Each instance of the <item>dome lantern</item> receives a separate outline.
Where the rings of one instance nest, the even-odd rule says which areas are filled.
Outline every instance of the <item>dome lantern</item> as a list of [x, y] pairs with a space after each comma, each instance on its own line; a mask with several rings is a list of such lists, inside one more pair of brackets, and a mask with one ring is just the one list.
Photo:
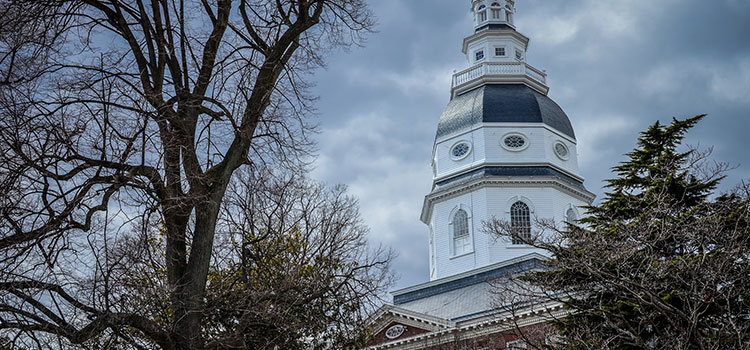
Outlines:
[[453, 75], [451, 92], [453, 97], [487, 83], [525, 84], [545, 96], [549, 89], [546, 84], [546, 73], [526, 63], [526, 52], [528, 48], [529, 38], [516, 31], [513, 21], [515, 11], [514, 2], [510, 0], [472, 0], [472, 10], [474, 14], [475, 28], [474, 33], [464, 39], [462, 50], [466, 57], [469, 68], [458, 72]]
[[515, 10], [514, 3], [512, 0], [474, 0], [472, 3], [472, 11], [474, 15], [475, 30], [478, 31], [491, 26], [504, 25], [510, 27], [514, 27], [513, 23]]

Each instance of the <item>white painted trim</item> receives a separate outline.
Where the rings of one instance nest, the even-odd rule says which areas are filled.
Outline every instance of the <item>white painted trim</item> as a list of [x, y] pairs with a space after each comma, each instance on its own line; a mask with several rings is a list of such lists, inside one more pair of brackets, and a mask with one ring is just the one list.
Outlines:
[[[571, 149], [563, 142], [559, 140], [555, 140], [552, 144], [553, 152], [558, 158], [564, 161], [568, 161], [570, 158]], [[557, 150], [557, 146], [558, 144], [562, 145], [565, 149], [566, 151], [566, 155], [564, 156], [560, 155]]]
[[392, 305], [383, 305], [374, 313], [369, 317], [367, 323], [373, 325], [374, 335], [385, 329], [391, 322], [397, 322], [416, 327], [432, 331], [436, 331], [443, 329], [455, 327], [455, 322], [441, 318], [417, 312], [396, 306]]
[[[449, 258], [452, 259], [461, 257], [475, 253], [475, 246], [474, 242], [472, 212], [471, 207], [461, 203], [453, 208], [449, 214], [449, 218], [448, 222], [449, 226]], [[467, 222], [469, 237], [470, 245], [470, 249], [466, 252], [456, 255], [455, 252], [454, 228], [453, 223], [454, 217], [458, 210], [464, 210], [467, 214]]]
[[426, 224], [430, 222], [432, 211], [432, 206], [435, 201], [447, 198], [451, 198], [473, 190], [490, 187], [535, 186], [546, 186], [555, 187], [587, 203], [592, 203], [595, 197], [595, 195], [587, 190], [582, 190], [567, 183], [557, 177], [535, 177], [535, 179], [518, 177], [513, 179], [503, 179], [481, 178], [460, 186], [437, 191], [426, 195], [423, 204], [422, 212], [419, 219]]
[[366, 348], [366, 350], [382, 350], [387, 349], [410, 350], [418, 350], [426, 347], [439, 346], [454, 341], [456, 335], [465, 340], [516, 329], [516, 327], [524, 327], [549, 321], [555, 318], [563, 317], [571, 313], [563, 308], [561, 303], [551, 302], [536, 308], [529, 308], [515, 315], [508, 312], [491, 314], [457, 323], [455, 327], [435, 332], [422, 334], [412, 337], [398, 340]]
[[528, 198], [524, 196], [517, 195], [512, 197], [506, 202], [506, 206], [505, 207], [506, 211], [504, 211], [505, 214], [510, 215], [510, 207], [515, 203], [519, 201], [524, 203], [528, 206], [530, 213], [530, 215], [534, 215], [536, 211], [535, 207], [532, 201]]
[[545, 162], [523, 162], [505, 163], [491, 162], [477, 161], [457, 169], [450, 173], [433, 179], [434, 184], [435, 183], [454, 177], [485, 167], [533, 167], [544, 166], [552, 168], [581, 182], [585, 182], [584, 178], [554, 164]]
[[435, 146], [440, 143], [471, 133], [479, 129], [485, 128], [489, 129], [494, 128], [512, 128], [518, 130], [518, 129], [537, 128], [543, 128], [551, 132], [556, 136], [561, 138], [577, 146], [577, 141], [569, 136], [564, 134], [561, 132], [544, 123], [531, 123], [509, 122], [483, 122], [474, 125], [472, 128], [459, 131], [455, 133], [442, 136], [435, 140]]
[[[516, 131], [506, 132], [501, 138], [500, 136], [499, 145], [504, 149], [511, 152], [520, 152], [526, 150], [530, 145], [530, 140], [528, 136], [520, 132]], [[521, 147], [515, 148], [510, 147], [505, 144], [506, 139], [512, 136], [517, 136], [523, 139], [524, 143]]]
[[[473, 143], [469, 140], [465, 139], [461, 139], [457, 141], [449, 148], [449, 155], [452, 161], [458, 161], [462, 160], [466, 158], [472, 153], [473, 149]], [[468, 150], [464, 155], [457, 157], [453, 155], [453, 150], [458, 146], [462, 144], [464, 144], [468, 145]]]
[[[492, 45], [493, 51], [493, 57], [507, 57], [507, 46], [505, 45]], [[504, 51], [504, 55], [497, 55], [497, 48], [502, 48]]]
[[467, 37], [463, 40], [462, 47], [462, 53], [466, 55], [468, 48], [472, 42], [478, 41], [487, 37], [509, 37], [514, 43], [519, 44], [524, 47], [524, 51], [528, 51], [528, 44], [530, 39], [524, 35], [515, 30], [504, 29], [500, 30], [486, 31], [481, 31]]
[[[470, 255], [474, 254], [475, 252], [473, 248], [473, 241], [472, 244], [472, 248], [470, 251], [463, 253], [459, 255], [451, 255], [448, 260], [452, 260], [456, 259]], [[453, 249], [455, 249], [454, 247]]]
[[[543, 95], [547, 95], [549, 91], [549, 87], [544, 83], [530, 77], [528, 74], [506, 75], [483, 75], [479, 78], [473, 79], [468, 82], [451, 87], [451, 96], [452, 98], [484, 85], [493, 84], [523, 84], [529, 87]], [[487, 62], [480, 62], [476, 64], [487, 64]], [[516, 61], [524, 64], [526, 63], [523, 61]], [[534, 68], [528, 65], [527, 65], [527, 68]]]

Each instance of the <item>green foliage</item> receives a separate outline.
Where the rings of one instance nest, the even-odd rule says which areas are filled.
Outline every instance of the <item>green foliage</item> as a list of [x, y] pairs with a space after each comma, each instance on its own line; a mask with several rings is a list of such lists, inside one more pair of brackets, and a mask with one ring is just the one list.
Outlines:
[[581, 221], [594, 229], [615, 228], [613, 221], [619, 224], [626, 224], [641, 217], [647, 217], [657, 205], [661, 206], [665, 204], [691, 208], [703, 202], [712, 192], [723, 177], [718, 177], [707, 180], [697, 178], [685, 165], [694, 151], [678, 152], [678, 148], [688, 130], [699, 122], [705, 114], [684, 120], [673, 119], [672, 125], [665, 126], [657, 122], [642, 133], [638, 140], [638, 148], [627, 154], [630, 159], [613, 168], [616, 178], [607, 180], [607, 187], [612, 190], [606, 193], [606, 197], [599, 206], [589, 207], [589, 216]]
[[704, 153], [693, 150], [680, 151], [680, 145], [687, 131], [702, 119], [703, 115], [683, 120], [674, 119], [669, 126], [656, 123], [641, 134], [636, 149], [626, 155], [630, 158], [612, 169], [617, 177], [608, 181], [608, 191], [601, 204], [587, 208], [589, 214], [580, 224], [558, 232], [565, 244], [542, 242], [537, 245], [552, 252], [555, 258], [549, 262], [551, 270], [526, 275], [523, 280], [549, 291], [554, 291], [574, 314], [555, 323], [566, 342], [565, 349], [731, 349], [750, 348], [750, 237], [750, 192], [745, 185], [731, 193], [711, 198], [723, 175], [720, 168], [706, 168]]

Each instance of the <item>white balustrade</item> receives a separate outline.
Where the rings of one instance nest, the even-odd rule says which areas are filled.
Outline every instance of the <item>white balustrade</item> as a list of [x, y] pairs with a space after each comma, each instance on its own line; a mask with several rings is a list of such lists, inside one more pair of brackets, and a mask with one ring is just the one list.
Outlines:
[[536, 69], [532, 67], [527, 65], [526, 74], [538, 81], [544, 83], [546, 83], [546, 74], [537, 70]]
[[546, 74], [523, 62], [499, 63], [486, 62], [474, 66], [453, 75], [453, 88], [463, 85], [486, 76], [501, 76], [505, 75], [520, 76], [526, 76], [542, 84], [546, 84]]

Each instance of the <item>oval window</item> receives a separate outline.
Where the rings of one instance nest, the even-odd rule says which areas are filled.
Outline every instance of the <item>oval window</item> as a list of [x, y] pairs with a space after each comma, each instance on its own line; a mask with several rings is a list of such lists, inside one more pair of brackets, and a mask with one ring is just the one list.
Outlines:
[[471, 149], [471, 147], [469, 143], [464, 141], [461, 141], [456, 144], [452, 147], [450, 152], [451, 156], [454, 160], [459, 160], [465, 158], [469, 153]]
[[520, 148], [524, 146], [525, 145], [525, 141], [522, 137], [515, 135], [505, 137], [504, 144], [510, 148]]
[[557, 142], [554, 146], [554, 150], [556, 155], [563, 160], [567, 160], [569, 157], [569, 150], [567, 146], [561, 142]]
[[528, 147], [529, 144], [527, 138], [520, 134], [514, 133], [505, 136], [502, 141], [501, 145], [506, 149], [512, 151], [519, 151], [523, 150]]
[[386, 335], [389, 339], [393, 339], [398, 337], [403, 334], [406, 329], [406, 327], [402, 325], [395, 325], [391, 327], [386, 331]]

